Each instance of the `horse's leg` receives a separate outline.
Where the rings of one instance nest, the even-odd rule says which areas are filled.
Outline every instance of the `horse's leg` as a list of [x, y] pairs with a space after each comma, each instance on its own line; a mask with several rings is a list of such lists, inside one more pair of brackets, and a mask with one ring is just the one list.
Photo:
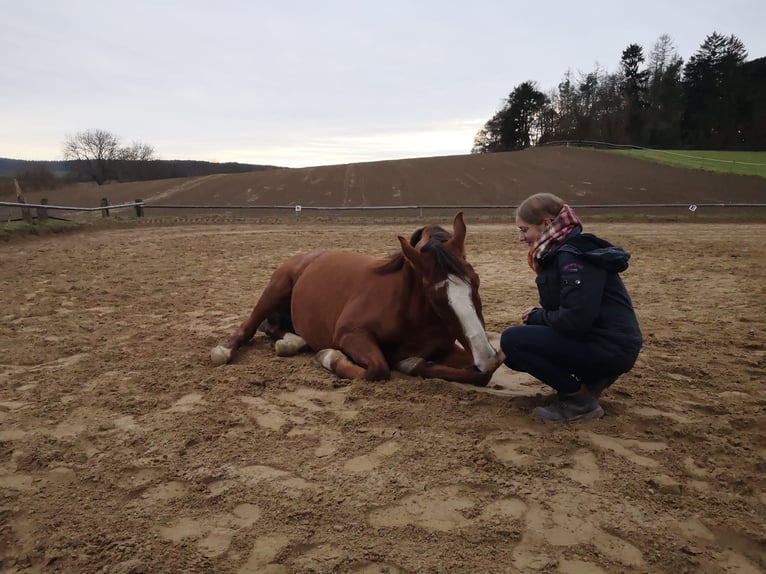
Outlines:
[[275, 311], [269, 314], [267, 318], [259, 325], [257, 330], [262, 332], [272, 340], [277, 341], [283, 338], [285, 334], [294, 332], [294, 327], [293, 327], [289, 311], [287, 313]]
[[474, 367], [474, 359], [472, 353], [456, 342], [451, 351], [444, 356], [439, 358], [438, 362], [443, 365], [460, 369], [470, 369]]
[[390, 378], [390, 369], [386, 360], [376, 341], [365, 332], [355, 331], [342, 335], [338, 339], [338, 345], [340, 349], [326, 349], [319, 352], [315, 358], [326, 368], [334, 372], [342, 378], [353, 379], [364, 379], [372, 381], [385, 380]]
[[494, 372], [503, 362], [502, 355], [499, 355], [497, 364], [487, 372], [481, 372], [473, 366], [473, 359], [471, 354], [463, 348], [456, 345], [452, 352], [442, 359], [440, 363], [428, 361], [418, 357], [410, 357], [399, 362], [396, 366], [397, 370], [409, 375], [427, 378], [439, 378], [450, 381], [485, 387], [491, 379]]
[[283, 309], [289, 309], [293, 283], [293, 274], [291, 268], [279, 268], [273, 275], [248, 318], [241, 324], [235, 333], [225, 345], [220, 345], [211, 350], [210, 356], [213, 363], [219, 365], [229, 362], [234, 354], [241, 346], [252, 338], [260, 326], [266, 321], [269, 326], [267, 319], [270, 315]]
[[341, 378], [346, 379], [364, 379], [365, 369], [356, 364], [352, 361], [339, 349], [330, 349], [323, 349], [316, 354], [315, 358], [321, 365]]
[[473, 367], [466, 369], [451, 367], [446, 365], [430, 362], [418, 357], [412, 357], [399, 362], [396, 366], [397, 370], [409, 375], [425, 378], [439, 378], [449, 381], [470, 384], [476, 386], [486, 386], [489, 382], [492, 376], [492, 372], [482, 373]]

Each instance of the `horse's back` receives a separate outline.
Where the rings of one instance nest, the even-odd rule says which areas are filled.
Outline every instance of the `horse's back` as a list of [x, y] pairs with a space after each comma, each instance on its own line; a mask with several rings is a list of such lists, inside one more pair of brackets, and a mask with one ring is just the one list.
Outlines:
[[306, 265], [302, 269], [293, 286], [291, 305], [291, 313], [296, 332], [313, 348], [318, 349], [331, 347], [339, 319], [356, 301], [361, 309], [371, 306], [366, 302], [385, 295], [386, 290], [379, 284], [388, 282], [388, 278], [375, 270], [382, 261], [366, 254], [338, 251], [325, 251], [318, 254]]

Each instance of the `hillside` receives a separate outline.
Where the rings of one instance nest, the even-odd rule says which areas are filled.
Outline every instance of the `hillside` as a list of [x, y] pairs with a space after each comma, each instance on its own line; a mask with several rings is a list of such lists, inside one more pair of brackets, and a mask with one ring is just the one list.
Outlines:
[[[766, 203], [766, 181], [762, 178], [720, 174], [675, 168], [611, 154], [572, 148], [533, 148], [522, 152], [456, 156], [336, 165], [296, 169], [282, 169], [119, 184], [70, 186], [53, 192], [28, 194], [27, 201], [36, 202], [45, 197], [54, 205], [96, 207], [105, 196], [112, 205], [141, 199], [146, 201], [148, 216], [163, 216], [190, 212], [166, 207], [190, 205], [227, 206], [381, 207], [407, 205], [429, 206], [442, 205], [483, 206], [514, 205], [530, 194], [541, 191], [553, 192], [574, 205], [672, 203]], [[248, 216], [259, 210], [238, 210], [236, 216]], [[221, 213], [211, 208], [194, 212]]]

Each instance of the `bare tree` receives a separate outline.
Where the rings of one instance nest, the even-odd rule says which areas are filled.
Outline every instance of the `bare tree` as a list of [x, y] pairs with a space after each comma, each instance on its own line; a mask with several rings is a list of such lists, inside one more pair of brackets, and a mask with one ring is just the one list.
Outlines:
[[94, 129], [81, 132], [66, 138], [64, 149], [64, 160], [76, 160], [80, 169], [100, 185], [108, 179], [110, 163], [117, 158], [119, 147], [119, 140], [115, 135], [104, 130]]
[[651, 74], [655, 76], [662, 74], [670, 67], [676, 64], [680, 58], [674, 43], [670, 35], [666, 34], [662, 34], [657, 40], [649, 54], [648, 63], [648, 68]]
[[128, 147], [120, 148], [120, 159], [127, 161], [148, 161], [154, 159], [155, 154], [153, 146], [140, 142], [134, 142]]
[[137, 160], [144, 161], [154, 159], [154, 150], [152, 146], [135, 141], [130, 147], [121, 147], [119, 137], [105, 130], [91, 129], [67, 137], [64, 147], [64, 159], [76, 161], [78, 165], [79, 170], [100, 185], [115, 177], [117, 173], [118, 162], [133, 161]]
[[648, 69], [650, 73], [647, 92], [648, 102], [646, 121], [647, 130], [647, 138], [649, 145], [668, 148], [678, 146], [681, 142], [681, 121], [684, 110], [684, 97], [681, 76], [683, 60], [679, 55], [671, 37], [667, 34], [662, 34], [655, 43], [649, 54], [648, 63]]

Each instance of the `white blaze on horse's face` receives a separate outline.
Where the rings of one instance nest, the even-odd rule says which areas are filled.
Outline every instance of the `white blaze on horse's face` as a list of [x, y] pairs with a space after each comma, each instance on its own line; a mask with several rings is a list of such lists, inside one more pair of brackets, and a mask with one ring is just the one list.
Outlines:
[[497, 358], [497, 353], [489, 342], [483, 325], [473, 303], [471, 284], [454, 275], [449, 275], [446, 280], [434, 286], [437, 290], [446, 284], [448, 301], [451, 308], [460, 322], [464, 334], [470, 346], [475, 366], [482, 372], [486, 372], [494, 368]]

